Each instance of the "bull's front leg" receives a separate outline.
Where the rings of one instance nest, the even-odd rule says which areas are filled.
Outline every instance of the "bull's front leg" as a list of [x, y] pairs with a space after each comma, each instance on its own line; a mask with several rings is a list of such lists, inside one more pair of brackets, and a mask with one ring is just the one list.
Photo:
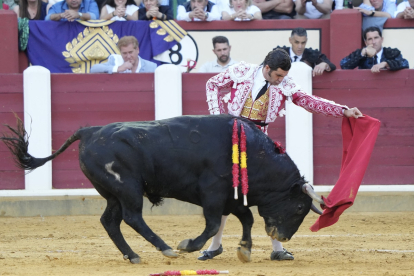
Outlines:
[[201, 235], [194, 239], [188, 239], [184, 240], [179, 244], [177, 248], [181, 253], [186, 252], [192, 252], [201, 250], [207, 241], [217, 233], [220, 227], [221, 223], [221, 219], [223, 211], [222, 208], [218, 208], [218, 206], [207, 206], [209, 207], [204, 206], [203, 211], [206, 222], [206, 226], [204, 230]]
[[254, 221], [254, 220], [253, 216], [249, 208], [244, 206], [240, 206], [233, 212], [232, 212], [240, 221], [242, 225], [243, 231], [242, 238], [239, 244], [240, 246], [237, 250], [237, 255], [240, 261], [244, 262], [250, 262], [251, 260], [251, 250], [252, 246], [251, 231]]

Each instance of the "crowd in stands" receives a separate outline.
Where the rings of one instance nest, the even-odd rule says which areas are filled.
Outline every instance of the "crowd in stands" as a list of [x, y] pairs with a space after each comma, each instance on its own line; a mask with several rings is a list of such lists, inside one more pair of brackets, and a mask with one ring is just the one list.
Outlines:
[[[377, 27], [369, 27], [364, 31], [363, 36], [366, 47], [357, 50], [341, 60], [340, 64], [342, 69], [353, 69], [357, 67], [360, 69], [369, 69], [374, 73], [379, 73], [381, 69], [387, 69], [394, 71], [410, 68], [408, 62], [402, 55], [398, 49], [382, 47], [383, 39], [381, 30]], [[303, 28], [296, 28], [292, 30], [289, 40], [290, 46], [278, 46], [272, 50], [279, 48], [283, 49], [290, 57], [292, 63], [297, 62], [303, 62], [312, 67], [312, 71], [313, 77], [321, 75], [325, 72], [333, 72], [337, 67], [328, 59], [326, 55], [315, 49], [310, 48], [306, 48], [307, 40], [307, 31]], [[201, 66], [198, 72], [207, 73], [217, 73], [225, 71], [230, 66], [238, 62], [230, 58], [231, 46], [228, 39], [223, 36], [218, 36], [213, 38], [213, 51], [218, 59], [206, 63]]]
[[[48, 0], [19, 0], [19, 5], [13, 0], [4, 0], [6, 8], [12, 8], [20, 18], [26, 18], [30, 20], [43, 20], [68, 21], [98, 19], [120, 21], [147, 20], [170, 20], [174, 18], [170, 0]], [[268, 19], [308, 19], [329, 18], [333, 9], [343, 9], [343, 0], [191, 0], [184, 2], [178, 0], [177, 15], [175, 19], [189, 21], [207, 21], [222, 20], [245, 21]], [[366, 47], [357, 50], [342, 60], [340, 64], [342, 69], [370, 69], [374, 73], [378, 73], [382, 69], [396, 70], [408, 68], [408, 62], [402, 56], [399, 49], [382, 48], [382, 30], [376, 26], [365, 29], [363, 36]], [[142, 72], [154, 72], [156, 65], [139, 57], [138, 40], [131, 41], [132, 37], [128, 37], [125, 43], [118, 46], [121, 51], [121, 55], [111, 55], [107, 64], [93, 67], [91, 72], [121, 73]], [[313, 68], [313, 77], [337, 69], [323, 53], [306, 47], [307, 37], [306, 30], [302, 28], [296, 28], [292, 32], [289, 42], [292, 46], [277, 46], [286, 51], [291, 57], [292, 62], [304, 62]], [[410, 19], [414, 19], [414, 0], [354, 0], [352, 4], [363, 16]], [[237, 62], [230, 58], [231, 47], [227, 38], [222, 36], [213, 38], [213, 51], [217, 59], [201, 66], [198, 72], [221, 72]]]
[[[97, 19], [123, 21], [138, 20], [172, 20], [174, 16], [172, 0], [35, 0], [4, 0], [3, 8], [15, 11], [19, 18], [26, 18], [30, 20], [58, 20], [68, 21]], [[222, 20], [245, 21], [268, 19], [323, 19], [330, 18], [331, 12], [335, 9], [344, 9], [344, 0], [188, 0], [177, 0], [176, 20], [190, 21], [211, 21]], [[350, 6], [360, 12], [364, 17], [376, 17], [414, 19], [414, 0], [354, 0]]]

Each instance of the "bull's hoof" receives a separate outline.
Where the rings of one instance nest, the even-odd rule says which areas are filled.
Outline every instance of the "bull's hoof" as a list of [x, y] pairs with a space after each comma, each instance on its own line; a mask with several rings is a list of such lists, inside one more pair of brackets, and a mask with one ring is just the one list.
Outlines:
[[181, 241], [177, 248], [179, 251], [180, 249], [180, 253], [187, 253], [191, 251], [188, 250], [188, 246], [191, 241], [191, 239], [188, 239]]
[[162, 254], [167, 257], [172, 258], [177, 258], [178, 256], [172, 249], [169, 249], [162, 251]]
[[245, 247], [238, 247], [237, 251], [237, 255], [239, 260], [244, 263], [250, 262], [251, 260], [251, 251]]
[[139, 264], [141, 261], [140, 257], [138, 257], [136, 258], [130, 259], [130, 262], [133, 264]]
[[126, 260], [129, 259], [132, 264], [139, 264], [141, 261], [140, 257], [138, 256], [130, 258], [129, 257], [128, 255], [124, 255], [123, 257], [125, 261]]

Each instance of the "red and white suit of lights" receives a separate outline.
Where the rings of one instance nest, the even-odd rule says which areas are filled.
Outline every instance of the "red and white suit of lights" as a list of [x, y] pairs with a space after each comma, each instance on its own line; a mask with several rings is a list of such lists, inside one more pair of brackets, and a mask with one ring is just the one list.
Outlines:
[[[225, 71], [209, 79], [206, 84], [207, 103], [209, 108], [210, 114], [221, 114], [225, 113], [225, 104], [227, 101], [228, 113], [235, 116], [240, 116], [241, 112], [248, 97], [252, 89], [255, 75], [260, 66], [241, 62], [230, 67]], [[267, 115], [265, 123], [273, 122], [278, 116], [281, 117], [286, 113], [282, 107], [287, 98], [291, 99], [293, 103], [304, 108], [311, 113], [320, 113], [328, 116], [339, 117], [343, 117], [343, 109], [348, 109], [348, 107], [313, 95], [306, 94], [294, 81], [291, 77], [286, 76], [279, 85], [269, 85], [269, 103]], [[220, 94], [220, 89], [231, 88], [230, 98], [228, 99]], [[267, 133], [267, 126], [261, 128], [264, 133]]]

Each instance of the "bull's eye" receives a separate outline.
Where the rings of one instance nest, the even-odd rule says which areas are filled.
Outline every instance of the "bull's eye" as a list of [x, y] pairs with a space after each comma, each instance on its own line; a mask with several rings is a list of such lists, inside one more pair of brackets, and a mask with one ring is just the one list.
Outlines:
[[304, 206], [302, 204], [298, 205], [297, 215], [298, 213], [299, 215], [303, 213], [304, 211]]

